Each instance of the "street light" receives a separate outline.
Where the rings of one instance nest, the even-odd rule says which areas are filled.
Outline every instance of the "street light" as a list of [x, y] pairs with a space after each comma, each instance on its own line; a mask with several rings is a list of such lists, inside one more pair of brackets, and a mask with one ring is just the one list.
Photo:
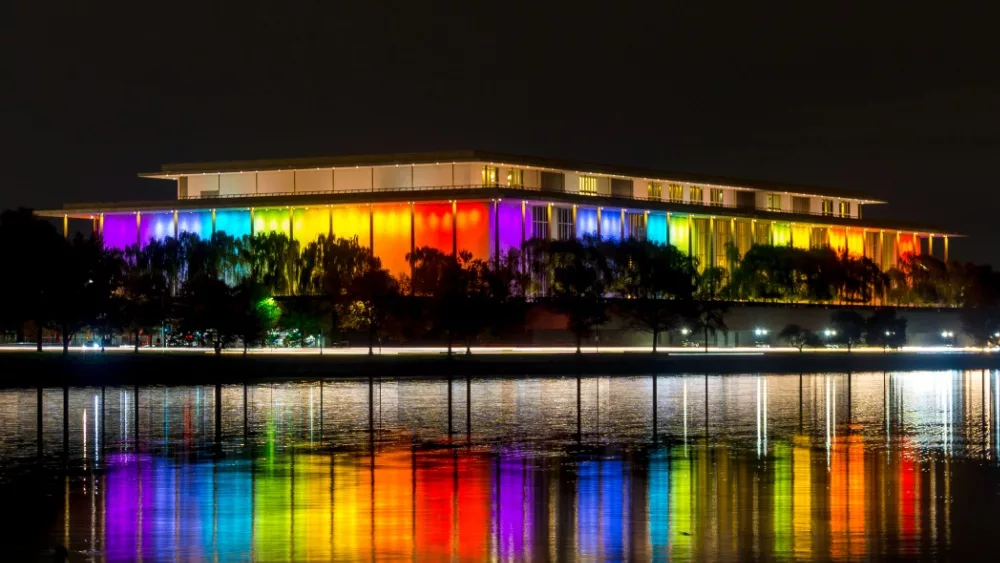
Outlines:
[[683, 335], [687, 335], [690, 334], [691, 330], [688, 328], [682, 328], [681, 330], [681, 334]]
[[755, 328], [753, 333], [757, 336], [765, 336], [768, 334], [768, 330], [764, 328]]
[[824, 329], [824, 335], [827, 337], [837, 336], [837, 331], [832, 329]]

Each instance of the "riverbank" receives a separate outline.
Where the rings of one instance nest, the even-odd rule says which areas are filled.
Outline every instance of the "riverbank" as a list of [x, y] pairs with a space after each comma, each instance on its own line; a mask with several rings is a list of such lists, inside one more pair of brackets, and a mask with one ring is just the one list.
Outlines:
[[695, 351], [672, 351], [664, 353], [609, 351], [579, 355], [559, 352], [493, 353], [479, 351], [471, 355], [458, 354], [450, 358], [441, 353], [368, 355], [337, 354], [250, 354], [228, 353], [218, 356], [206, 352], [168, 353], [148, 350], [137, 354], [118, 351], [61, 354], [53, 352], [6, 351], [0, 354], [0, 388], [50, 386], [235, 383], [249, 381], [278, 381], [321, 378], [506, 376], [543, 375], [606, 375], [711, 373], [716, 374], [772, 373], [778, 374], [942, 370], [1000, 369], [1000, 354], [965, 351], [900, 351], [883, 353], [874, 351], [814, 351], [803, 353], [792, 351], [701, 352]]

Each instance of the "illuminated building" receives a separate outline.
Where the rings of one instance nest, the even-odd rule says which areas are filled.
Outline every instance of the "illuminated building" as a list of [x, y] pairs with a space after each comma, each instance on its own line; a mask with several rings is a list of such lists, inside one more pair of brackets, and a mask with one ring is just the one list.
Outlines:
[[732, 244], [743, 254], [754, 244], [789, 245], [798, 248], [826, 247], [870, 258], [886, 270], [906, 253], [936, 253], [947, 260], [949, 232], [867, 219], [862, 217], [865, 206], [884, 202], [853, 192], [609, 166], [595, 165], [473, 151], [164, 165], [161, 171], [140, 176], [176, 183], [177, 200], [132, 203], [68, 204], [64, 209], [43, 211], [42, 215], [62, 218], [67, 232], [70, 219], [89, 219], [108, 245], [117, 248], [190, 231], [204, 238], [221, 231], [236, 237], [278, 231], [305, 244], [323, 234], [353, 239], [371, 248], [393, 274], [409, 273], [408, 253], [416, 247], [429, 246], [448, 252], [467, 249], [474, 257], [489, 258], [535, 237], [562, 238], [591, 234], [610, 239], [634, 237], [672, 245], [698, 259], [699, 266], [727, 266], [726, 246]]

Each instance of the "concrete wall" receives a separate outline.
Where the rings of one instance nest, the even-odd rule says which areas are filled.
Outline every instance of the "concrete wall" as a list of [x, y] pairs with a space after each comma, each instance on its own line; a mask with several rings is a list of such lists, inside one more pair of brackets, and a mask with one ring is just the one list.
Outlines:
[[328, 192], [332, 191], [333, 185], [333, 178], [332, 171], [328, 169], [313, 169], [309, 170], [300, 170], [295, 172], [295, 192]]
[[253, 173], [232, 173], [230, 174], [221, 174], [219, 179], [220, 191], [220, 195], [254, 194], [256, 187], [256, 175]]
[[370, 190], [372, 187], [372, 171], [370, 167], [360, 167], [358, 168], [339, 168], [334, 171], [333, 180], [334, 186], [334, 192], [361, 190]]
[[292, 170], [283, 170], [281, 171], [273, 171], [259, 172], [257, 176], [257, 194], [282, 193], [294, 192], [294, 179]]
[[[787, 324], [797, 324], [818, 333], [830, 326], [831, 315], [839, 307], [801, 306], [735, 305], [726, 313], [725, 322], [729, 330], [709, 339], [709, 346], [754, 346], [757, 339], [752, 332], [757, 328], [767, 329], [769, 333], [766, 339], [773, 346], [784, 346], [776, 337]], [[907, 320], [907, 346], [937, 346], [945, 343], [940, 335], [943, 330], [955, 331], [957, 346], [972, 345], [972, 341], [962, 332], [958, 309], [911, 309], [899, 308], [896, 313]], [[550, 312], [542, 307], [536, 307], [528, 317], [528, 330], [531, 334], [531, 342], [537, 345], [575, 345], [574, 336], [565, 329], [565, 316]], [[651, 334], [630, 329], [621, 317], [612, 313], [612, 321], [600, 328], [600, 344], [608, 346], [651, 346]], [[703, 336], [684, 336], [678, 330], [661, 336], [660, 345], [680, 346], [684, 340], [702, 343]], [[873, 308], [852, 308], [867, 318], [872, 314]]]

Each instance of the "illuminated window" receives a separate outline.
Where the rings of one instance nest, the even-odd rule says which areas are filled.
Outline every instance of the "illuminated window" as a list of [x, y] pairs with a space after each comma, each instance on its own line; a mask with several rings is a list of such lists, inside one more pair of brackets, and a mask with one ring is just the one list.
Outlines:
[[548, 239], [549, 235], [549, 226], [548, 207], [534, 206], [532, 209], [532, 237], [540, 239]]
[[767, 210], [772, 211], [782, 211], [781, 194], [773, 193], [769, 193], [767, 196]]
[[851, 206], [850, 202], [844, 201], [839, 202], [839, 213], [841, 217], [849, 217], [851, 214]]
[[724, 202], [724, 191], [720, 188], [711, 188], [710, 193], [710, 205], [715, 206], [722, 206]]
[[520, 169], [509, 169], [507, 176], [507, 182], [508, 186], [521, 187], [524, 185], [523, 180], [523, 175], [524, 171]]
[[822, 216], [833, 216], [833, 200], [829, 199], [823, 199], [821, 203], [822, 203]]
[[482, 185], [489, 187], [493, 187], [497, 185], [497, 179], [498, 175], [497, 168], [493, 166], [484, 166], [482, 170]]
[[651, 182], [647, 184], [647, 195], [648, 199], [657, 201], [662, 200], [662, 185], [658, 183]]
[[598, 190], [597, 185], [597, 178], [592, 176], [579, 176], [579, 193], [586, 195], [597, 195]]
[[669, 201], [678, 203], [683, 201], [683, 186], [679, 184], [668, 184], [668, 193]]
[[560, 240], [569, 240], [575, 237], [575, 232], [573, 218], [573, 210], [569, 208], [555, 208], [554, 210], [557, 232], [557, 238]]
[[691, 186], [689, 189], [689, 201], [694, 204], [704, 204], [704, 195], [702, 187]]

